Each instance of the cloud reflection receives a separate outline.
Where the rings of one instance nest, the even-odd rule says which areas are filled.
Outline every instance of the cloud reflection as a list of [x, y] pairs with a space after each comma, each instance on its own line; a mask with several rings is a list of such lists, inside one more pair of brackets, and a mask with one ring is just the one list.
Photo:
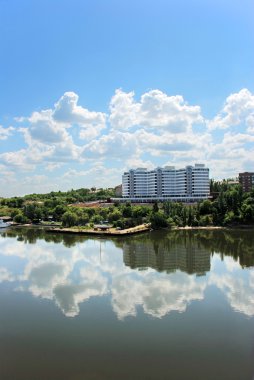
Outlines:
[[194, 300], [202, 300], [204, 297], [204, 292], [206, 285], [205, 279], [201, 282], [197, 282], [194, 276], [190, 276], [185, 273], [179, 271], [170, 275], [162, 274], [158, 277], [156, 273], [152, 272], [145, 276], [139, 275], [134, 278], [129, 275], [117, 276], [112, 283], [112, 306], [119, 319], [123, 319], [128, 315], [136, 316], [136, 306], [141, 305], [145, 313], [153, 317], [160, 318], [173, 311], [184, 312], [188, 304]]
[[155, 240], [138, 238], [122, 241], [101, 241], [94, 239], [87, 239], [70, 247], [66, 245], [38, 239], [35, 244], [27, 244], [24, 239], [0, 238], [0, 283], [6, 282], [15, 283], [12, 288], [30, 292], [33, 296], [51, 300], [58, 306], [66, 317], [76, 317], [80, 312], [80, 305], [94, 297], [102, 297], [106, 295], [110, 297], [112, 308], [118, 319], [122, 320], [129, 316], [137, 316], [140, 307], [144, 313], [155, 318], [161, 318], [172, 312], [185, 312], [188, 306], [194, 301], [202, 301], [205, 297], [205, 291], [211, 285], [215, 286], [222, 292], [233, 309], [248, 316], [254, 316], [254, 269], [243, 269], [238, 259], [225, 256], [223, 261], [215, 254], [210, 264], [210, 251], [207, 241], [202, 245], [199, 239], [189, 240], [178, 236], [170, 235], [170, 239]]

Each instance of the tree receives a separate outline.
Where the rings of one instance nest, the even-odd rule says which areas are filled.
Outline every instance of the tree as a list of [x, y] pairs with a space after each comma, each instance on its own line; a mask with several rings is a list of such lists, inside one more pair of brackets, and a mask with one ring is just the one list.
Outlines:
[[42, 217], [42, 210], [41, 206], [36, 205], [38, 204], [33, 203], [31, 204], [27, 204], [24, 208], [23, 212], [26, 217], [32, 221], [36, 220], [40, 220]]
[[131, 203], [127, 203], [122, 209], [122, 213], [123, 217], [126, 217], [127, 218], [132, 216], [132, 208], [130, 204]]
[[199, 224], [201, 226], [207, 226], [212, 225], [212, 216], [210, 215], [204, 215], [200, 217]]
[[28, 218], [21, 213], [19, 213], [15, 215], [13, 219], [14, 222], [20, 224], [24, 224], [28, 222]]
[[199, 211], [200, 215], [204, 215], [211, 214], [213, 209], [213, 205], [211, 201], [209, 200], [204, 200], [204, 201], [200, 203], [199, 207]]
[[121, 219], [122, 215], [121, 212], [117, 209], [116, 209], [108, 215], [108, 218], [110, 222], [113, 222], [118, 220]]
[[168, 227], [168, 222], [166, 218], [163, 214], [159, 212], [155, 212], [154, 214], [153, 212], [150, 218], [151, 227], [154, 229], [164, 228]]
[[62, 222], [63, 226], [67, 227], [71, 227], [77, 224], [78, 220], [78, 218], [76, 214], [70, 211], [66, 211], [63, 215], [62, 218]]
[[156, 213], [159, 211], [158, 203], [156, 202], [154, 202], [153, 207], [153, 212]]
[[53, 210], [53, 216], [55, 220], [60, 221], [62, 217], [62, 216], [66, 211], [66, 206], [62, 205], [57, 205]]
[[242, 207], [242, 213], [243, 221], [246, 223], [250, 223], [254, 222], [254, 206], [250, 204], [246, 203], [244, 203]]

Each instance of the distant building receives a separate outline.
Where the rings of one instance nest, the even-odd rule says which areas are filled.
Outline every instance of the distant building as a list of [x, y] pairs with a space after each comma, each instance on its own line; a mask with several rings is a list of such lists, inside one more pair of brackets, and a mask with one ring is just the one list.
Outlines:
[[227, 184], [230, 186], [235, 186], [239, 185], [239, 179], [229, 179], [228, 181], [227, 179]]
[[254, 172], [242, 172], [244, 173], [239, 173], [239, 182], [242, 186], [244, 192], [250, 192], [254, 187]]
[[114, 189], [116, 197], [121, 197], [122, 195], [122, 184], [117, 186], [114, 188]]
[[140, 202], [171, 200], [185, 202], [193, 202], [209, 198], [210, 192], [209, 169], [202, 164], [195, 164], [195, 166], [187, 166], [181, 169], [177, 169], [173, 166], [167, 166], [163, 168], [158, 168], [149, 171], [145, 168], [132, 169], [122, 175], [122, 198], [134, 202]]

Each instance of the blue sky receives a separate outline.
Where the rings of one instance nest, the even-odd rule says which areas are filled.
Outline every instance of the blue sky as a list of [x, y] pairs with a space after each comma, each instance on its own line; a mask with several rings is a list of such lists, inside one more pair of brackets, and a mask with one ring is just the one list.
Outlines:
[[131, 167], [143, 166], [148, 167], [170, 164], [179, 167], [197, 162], [203, 162], [209, 167], [213, 178], [235, 177], [242, 170], [254, 170], [254, 28], [253, 24], [254, 4], [251, 0], [234, 1], [222, 0], [166, 0], [121, 0], [21, 0], [0, 0], [0, 45], [1, 49], [0, 74], [1, 99], [0, 106], [0, 196], [21, 195], [27, 193], [95, 186], [102, 187], [120, 184], [122, 171]]

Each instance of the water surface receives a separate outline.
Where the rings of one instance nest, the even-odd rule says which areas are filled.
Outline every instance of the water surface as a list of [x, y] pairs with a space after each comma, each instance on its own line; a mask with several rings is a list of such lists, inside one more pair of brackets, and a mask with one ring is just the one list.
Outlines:
[[1, 232], [0, 239], [0, 380], [27, 380], [132, 379], [152, 379], [195, 380], [199, 379], [252, 380], [254, 371], [254, 231], [183, 231], [147, 233], [139, 236], [110, 239], [89, 238], [73, 235], [48, 234], [39, 229], [10, 229]]

